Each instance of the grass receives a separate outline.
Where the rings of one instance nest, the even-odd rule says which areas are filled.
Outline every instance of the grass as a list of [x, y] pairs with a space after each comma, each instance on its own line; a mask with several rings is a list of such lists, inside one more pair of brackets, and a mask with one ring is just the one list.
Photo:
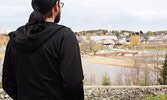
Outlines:
[[[157, 49], [155, 48], [140, 48], [136, 50], [142, 51], [146, 50], [147, 51], [157, 51]], [[167, 51], [167, 48], [159, 48], [159, 51]]]
[[[156, 51], [157, 49], [157, 45], [159, 50], [160, 51], [167, 51], [167, 44], [157, 44], [159, 45], [155, 44], [140, 44], [137, 49], [137, 50], [144, 51], [142, 50], [151, 51]], [[129, 48], [127, 49], [131, 49], [131, 45], [129, 44], [125, 44], [127, 45], [123, 45], [122, 49]], [[132, 50], [135, 50], [133, 47]]]
[[143, 99], [144, 100], [167, 100], [167, 95], [163, 95], [165, 96], [158, 96], [156, 97]]

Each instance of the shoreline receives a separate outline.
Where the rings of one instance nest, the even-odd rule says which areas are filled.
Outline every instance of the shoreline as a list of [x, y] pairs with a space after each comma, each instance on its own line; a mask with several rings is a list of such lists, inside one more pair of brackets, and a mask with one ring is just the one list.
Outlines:
[[[101, 58], [102, 59], [98, 59], [96, 58], [100, 58], [100, 57], [92, 56], [93, 57], [88, 56], [86, 57], [82, 57], [81, 60], [83, 63], [88, 63], [97, 64], [106, 65], [118, 67], [127, 68], [135, 68], [132, 60], [128, 59], [130, 58], [124, 59], [119, 59], [121, 58], [114, 59], [112, 62], [112, 58], [102, 57]], [[152, 71], [157, 72], [157, 69], [152, 68], [148, 68], [148, 70]], [[138, 69], [145, 69], [145, 67], [141, 66], [139, 66]], [[126, 62], [127, 61], [129, 62]]]

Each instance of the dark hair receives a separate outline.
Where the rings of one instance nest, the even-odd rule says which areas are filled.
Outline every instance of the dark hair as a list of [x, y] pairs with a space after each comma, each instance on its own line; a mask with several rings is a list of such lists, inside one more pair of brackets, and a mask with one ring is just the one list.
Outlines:
[[32, 0], [32, 6], [34, 10], [31, 14], [29, 18], [28, 23], [25, 25], [24, 32], [27, 36], [35, 39], [36, 37], [36, 35], [35, 34], [43, 30], [44, 28], [45, 23], [45, 19], [48, 17], [52, 17], [52, 8], [56, 3], [57, 1], [61, 1], [59, 0]]
[[24, 32], [25, 31], [24, 33], [28, 35], [27, 36], [31, 37], [32, 38], [36, 38], [35, 35], [35, 33], [42, 31], [44, 28], [45, 23], [45, 19], [48, 17], [51, 17], [52, 15], [52, 10], [50, 10], [47, 14], [43, 15], [45, 14], [42, 14], [38, 11], [33, 11], [30, 16], [28, 22], [25, 26]]

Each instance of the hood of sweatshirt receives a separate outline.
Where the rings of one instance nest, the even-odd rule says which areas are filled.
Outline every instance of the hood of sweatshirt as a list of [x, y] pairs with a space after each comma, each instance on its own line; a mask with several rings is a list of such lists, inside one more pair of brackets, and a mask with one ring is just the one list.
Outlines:
[[31, 38], [27, 36], [24, 32], [24, 29], [25, 25], [20, 27], [15, 31], [11, 32], [8, 34], [10, 38], [10, 40], [14, 41], [12, 42], [15, 47], [20, 49], [24, 51], [31, 52], [35, 51], [37, 49], [44, 43], [59, 30], [64, 27], [64, 26], [56, 24], [57, 23], [47, 22], [45, 24], [45, 28], [41, 31], [36, 33], [35, 32], [36, 38]]

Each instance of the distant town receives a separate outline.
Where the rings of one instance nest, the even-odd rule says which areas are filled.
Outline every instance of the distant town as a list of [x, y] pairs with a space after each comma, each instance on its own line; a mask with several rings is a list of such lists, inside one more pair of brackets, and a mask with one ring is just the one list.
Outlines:
[[[155, 32], [149, 31], [145, 33], [142, 31], [137, 32], [124, 30], [120, 31], [115, 30], [111, 31], [105, 30], [91, 30], [89, 31], [74, 32], [78, 41], [80, 48], [81, 57], [83, 65], [83, 68], [85, 76], [84, 84], [87, 85], [100, 85], [102, 84], [102, 80], [108, 76], [103, 77], [103, 76], [107, 70], [108, 75], [109, 73], [108, 79], [111, 79], [111, 85], [139, 85], [143, 84], [145, 85], [154, 84], [158, 84], [158, 80], [160, 77], [160, 70], [162, 69], [164, 61], [165, 61], [165, 57], [167, 50], [167, 31], [157, 31]], [[9, 39], [8, 34], [9, 33], [1, 33], [0, 36], [0, 55], [1, 65], [3, 60], [3, 59], [7, 43]], [[112, 71], [111, 68], [116, 68]], [[109, 67], [104, 68], [106, 67], [105, 66], [111, 66]], [[98, 70], [102, 70], [100, 71], [98, 73]], [[121, 68], [121, 70], [117, 69]], [[138, 77], [138, 79], [135, 78]], [[147, 78], [142, 78], [145, 77]]]
[[163, 44], [167, 43], [167, 31], [157, 31], [155, 32], [149, 31], [145, 33], [143, 33], [143, 31], [136, 32], [130, 31], [124, 31], [126, 30], [121, 31], [113, 30], [115, 31], [99, 30], [93, 30], [91, 31], [87, 31], [75, 32], [76, 35], [79, 42], [82, 46], [82, 43], [90, 42], [90, 41], [102, 44], [103, 45], [112, 49], [113, 48], [120, 48], [125, 47], [125, 45], [131, 44], [131, 46], [127, 48], [133, 50], [135, 46], [137, 50], [137, 47], [142, 46], [139, 44]]
[[[165, 61], [165, 57], [167, 50], [167, 31], [157, 31], [155, 32], [149, 31], [145, 33], [142, 31], [137, 32], [121, 30], [123, 31], [121, 31], [113, 30], [115, 31], [99, 30], [90, 30], [92, 31], [87, 31], [75, 32], [76, 36], [78, 40], [81, 52], [82, 58], [82, 62], [85, 63], [90, 63], [104, 65], [116, 66], [126, 68], [130, 68], [134, 69], [133, 71], [117, 72], [115, 77], [113, 81], [113, 85], [138, 85], [142, 83], [144, 81], [149, 83], [147, 84], [158, 84], [158, 81], [157, 81], [160, 76], [160, 70], [162, 69], [164, 61]], [[95, 78], [93, 83], [91, 79], [96, 77], [98, 73], [94, 70], [98, 70], [96, 68], [92, 71], [95, 73], [88, 73], [91, 74], [87, 76], [89, 81], [88, 80], [87, 84], [96, 84], [98, 83]], [[130, 82], [131, 83], [126, 83], [125, 80], [122, 83], [122, 77], [128, 77], [125, 73], [131, 77]], [[85, 72], [85, 74], [89, 70], [91, 69], [91, 66], [88, 70], [88, 68], [84, 66]], [[112, 69], [109, 73], [109, 74], [114, 73]], [[139, 78], [137, 83], [136, 76]], [[143, 79], [142, 77], [147, 77], [147, 79]], [[144, 73], [139, 72], [141, 71], [142, 69]], [[152, 71], [154, 72], [149, 72]]]

